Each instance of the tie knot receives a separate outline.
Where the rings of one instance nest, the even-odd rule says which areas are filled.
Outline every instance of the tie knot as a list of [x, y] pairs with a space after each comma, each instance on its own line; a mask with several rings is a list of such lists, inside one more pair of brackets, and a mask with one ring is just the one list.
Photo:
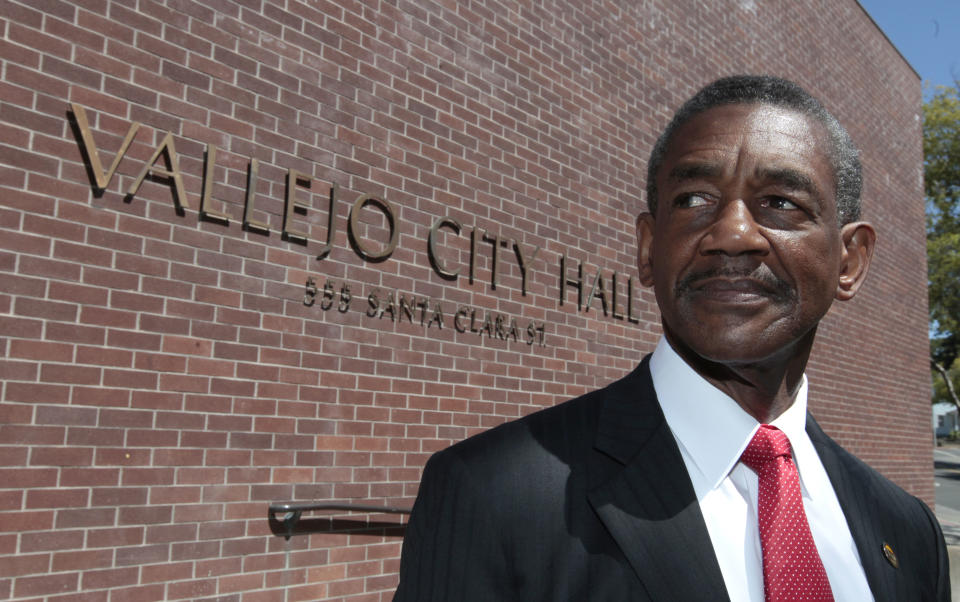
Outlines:
[[790, 457], [791, 449], [789, 440], [785, 434], [774, 426], [762, 424], [741, 456], [741, 461], [755, 471], [759, 471], [760, 467], [780, 456]]

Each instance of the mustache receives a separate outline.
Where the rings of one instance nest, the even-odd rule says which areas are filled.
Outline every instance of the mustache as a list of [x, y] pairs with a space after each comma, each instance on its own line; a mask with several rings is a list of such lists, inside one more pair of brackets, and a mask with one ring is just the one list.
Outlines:
[[782, 301], [792, 301], [796, 299], [796, 291], [789, 283], [778, 276], [765, 264], [761, 264], [752, 269], [741, 268], [732, 266], [709, 268], [689, 273], [679, 280], [675, 287], [675, 292], [678, 297], [692, 293], [699, 282], [713, 278], [720, 278], [733, 280], [742, 279], [748, 279], [759, 283], [774, 299]]

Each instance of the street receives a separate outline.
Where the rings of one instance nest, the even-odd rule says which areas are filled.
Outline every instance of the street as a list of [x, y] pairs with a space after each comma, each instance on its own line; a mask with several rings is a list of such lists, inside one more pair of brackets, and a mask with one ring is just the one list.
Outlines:
[[949, 526], [960, 527], [960, 447], [946, 446], [934, 449], [935, 485], [936, 515], [944, 528], [948, 545], [960, 545], [960, 530]]

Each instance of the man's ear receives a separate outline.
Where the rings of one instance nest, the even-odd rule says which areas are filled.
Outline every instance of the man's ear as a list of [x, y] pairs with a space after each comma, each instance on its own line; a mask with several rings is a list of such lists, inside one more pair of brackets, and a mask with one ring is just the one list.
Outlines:
[[653, 271], [652, 267], [653, 253], [653, 242], [655, 225], [653, 215], [647, 212], [639, 214], [636, 221], [637, 237], [637, 253], [639, 280], [645, 287], [652, 287], [653, 283]]
[[841, 238], [844, 249], [841, 259], [836, 299], [843, 301], [853, 298], [866, 278], [876, 241], [876, 232], [872, 225], [866, 222], [854, 222], [844, 225], [841, 229]]

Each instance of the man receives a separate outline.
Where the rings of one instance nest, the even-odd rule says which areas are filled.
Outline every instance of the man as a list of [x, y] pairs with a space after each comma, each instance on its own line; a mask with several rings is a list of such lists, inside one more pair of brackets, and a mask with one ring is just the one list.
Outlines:
[[[637, 218], [639, 279], [654, 289], [665, 333], [655, 352], [631, 374], [601, 390], [475, 436], [435, 455], [428, 463], [405, 538], [396, 600], [494, 601], [499, 600], [779, 600], [808, 599], [916, 601], [950, 599], [947, 559], [940, 528], [927, 507], [860, 462], [827, 437], [806, 411], [807, 382], [803, 374], [819, 322], [834, 301], [853, 298], [865, 278], [876, 236], [872, 226], [859, 220], [860, 163], [848, 135], [820, 103], [792, 82], [769, 77], [735, 76], [709, 84], [682, 107], [655, 146], [648, 167], [648, 212]], [[758, 449], [775, 448], [773, 464], [756, 464]]]

